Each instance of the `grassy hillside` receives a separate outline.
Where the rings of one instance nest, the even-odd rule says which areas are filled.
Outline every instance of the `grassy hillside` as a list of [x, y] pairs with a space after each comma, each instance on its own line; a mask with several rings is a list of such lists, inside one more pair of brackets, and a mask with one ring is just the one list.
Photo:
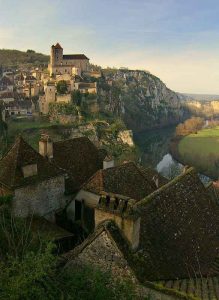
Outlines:
[[191, 134], [182, 138], [178, 145], [178, 151], [181, 158], [184, 163], [195, 166], [201, 172], [214, 178], [218, 178], [219, 174], [219, 126], [209, 129], [204, 129], [200, 131], [196, 134]]
[[40, 53], [36, 53], [36, 52], [32, 50], [28, 50], [25, 52], [17, 50], [1, 49], [0, 50], [0, 66], [7, 67], [15, 67], [23, 65], [35, 66], [44, 65], [48, 64], [49, 60], [49, 56]]

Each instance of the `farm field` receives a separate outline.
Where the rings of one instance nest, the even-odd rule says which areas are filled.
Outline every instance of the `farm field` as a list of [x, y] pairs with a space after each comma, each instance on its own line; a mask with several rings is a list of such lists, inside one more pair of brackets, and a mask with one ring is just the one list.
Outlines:
[[219, 175], [219, 126], [213, 128], [200, 130], [197, 134], [191, 134], [182, 138], [178, 145], [178, 152], [183, 162], [189, 165], [195, 166], [198, 170], [198, 171], [210, 176], [210, 177], [217, 178]]

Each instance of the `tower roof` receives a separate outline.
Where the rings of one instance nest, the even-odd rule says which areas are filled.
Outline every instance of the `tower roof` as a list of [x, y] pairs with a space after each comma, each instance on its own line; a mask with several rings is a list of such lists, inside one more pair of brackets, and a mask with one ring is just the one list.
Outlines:
[[56, 49], [63, 49], [59, 43], [57, 42], [55, 46], [53, 44], [52, 48], [53, 47]]

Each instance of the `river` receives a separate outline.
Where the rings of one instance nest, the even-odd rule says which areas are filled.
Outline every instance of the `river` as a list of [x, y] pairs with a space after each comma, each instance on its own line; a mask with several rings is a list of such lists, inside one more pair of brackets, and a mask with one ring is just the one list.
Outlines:
[[[140, 161], [142, 165], [146, 167], [149, 166], [155, 169], [160, 173], [167, 178], [171, 179], [182, 173], [183, 165], [174, 160], [172, 156], [169, 152], [169, 145], [170, 141], [173, 136], [175, 131], [175, 127], [168, 127], [170, 128], [158, 129], [149, 131], [136, 134], [134, 134], [134, 141], [140, 149], [141, 153]], [[200, 175], [201, 180], [204, 182], [209, 182], [210, 178], [203, 175]]]

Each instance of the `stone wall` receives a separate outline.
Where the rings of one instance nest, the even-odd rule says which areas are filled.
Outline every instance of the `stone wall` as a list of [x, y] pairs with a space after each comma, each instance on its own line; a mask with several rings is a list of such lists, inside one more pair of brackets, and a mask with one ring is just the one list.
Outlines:
[[65, 206], [65, 198], [64, 194], [65, 190], [64, 176], [61, 176], [49, 179], [42, 182], [16, 189], [14, 197], [12, 206], [13, 212], [16, 216], [25, 217], [32, 215], [44, 216], [48, 216], [49, 219], [51, 219], [55, 212]]
[[58, 94], [56, 98], [56, 102], [69, 103], [71, 102], [71, 94], [70, 93], [68, 94], [64, 94], [62, 95]]
[[101, 223], [104, 221], [109, 220], [113, 220], [117, 225], [119, 227], [123, 234], [129, 242], [133, 250], [138, 248], [139, 241], [140, 223], [140, 218], [136, 219], [129, 218], [125, 218], [117, 214], [112, 213], [101, 209], [95, 209], [95, 227], [96, 227]]

